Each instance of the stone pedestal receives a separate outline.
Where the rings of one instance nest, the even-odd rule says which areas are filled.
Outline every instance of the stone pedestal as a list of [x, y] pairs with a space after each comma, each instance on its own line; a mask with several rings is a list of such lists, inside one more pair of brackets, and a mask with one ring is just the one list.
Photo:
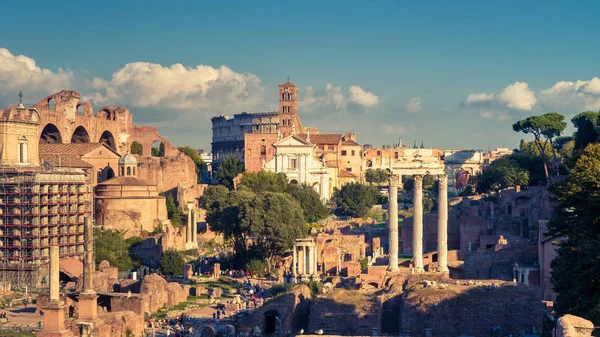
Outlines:
[[219, 263], [214, 263], [213, 268], [213, 278], [217, 279], [219, 278], [221, 274], [220, 265]]
[[438, 209], [437, 239], [438, 243], [438, 270], [445, 273], [449, 271], [447, 265], [448, 249], [447, 245], [448, 205], [447, 195], [448, 191], [447, 180], [447, 175], [441, 175], [439, 178]]
[[388, 271], [396, 272], [399, 270], [398, 265], [398, 241], [399, 243], [398, 234], [398, 203], [397, 199], [398, 189], [398, 178], [395, 174], [390, 176], [389, 191], [389, 253], [389, 258]]
[[78, 306], [79, 310], [78, 319], [88, 321], [93, 321], [97, 316], [97, 301], [98, 295], [94, 292], [89, 293], [81, 292], [78, 298]]
[[414, 213], [413, 218], [413, 254], [414, 270], [416, 273], [420, 273], [424, 271], [423, 266], [423, 250], [422, 246], [423, 238], [423, 205], [422, 201], [423, 197], [423, 175], [414, 175], [413, 204]]
[[36, 335], [42, 337], [71, 337], [72, 335], [70, 331], [66, 329], [65, 324], [65, 316], [64, 309], [65, 305], [63, 301], [54, 301], [46, 304], [41, 307], [44, 312], [43, 321], [43, 330]]

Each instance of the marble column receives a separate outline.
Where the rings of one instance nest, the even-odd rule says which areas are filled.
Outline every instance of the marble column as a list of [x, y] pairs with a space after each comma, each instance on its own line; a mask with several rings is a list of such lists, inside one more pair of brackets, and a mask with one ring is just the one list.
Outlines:
[[398, 234], [398, 202], [397, 198], [398, 192], [398, 176], [391, 174], [389, 181], [389, 217], [388, 224], [389, 231], [388, 235], [389, 243], [389, 258], [388, 271], [395, 272], [399, 270], [398, 265], [398, 241], [399, 243]]
[[437, 241], [438, 249], [438, 266], [440, 272], [448, 272], [447, 262], [448, 254], [447, 239], [448, 241], [448, 201], [447, 196], [448, 194], [447, 175], [439, 175], [439, 182], [438, 205]]
[[308, 274], [311, 275], [314, 273], [313, 266], [313, 247], [311, 246], [307, 246], [308, 252], [308, 259], [309, 263], [308, 270]]
[[191, 206], [192, 205], [188, 204], [188, 208], [187, 227], [187, 233], [186, 242], [188, 243], [192, 242], [192, 211]]
[[49, 249], [49, 302], [57, 302], [60, 300], [59, 295], [59, 246], [50, 246]]
[[80, 294], [78, 299], [79, 301], [79, 319], [84, 320], [93, 321], [97, 316], [97, 295], [93, 286], [93, 276], [95, 268], [93, 241], [93, 232], [92, 223], [89, 217], [84, 217], [84, 249], [85, 253], [84, 262], [84, 289]]
[[198, 243], [197, 232], [197, 228], [196, 213], [194, 212], [192, 212], [192, 242]]
[[422, 201], [423, 197], [423, 175], [414, 175], [413, 202], [413, 208], [414, 212], [413, 219], [413, 240], [412, 244], [413, 252], [414, 272], [420, 273], [424, 271], [423, 266], [423, 205]]
[[293, 249], [293, 253], [292, 270], [292, 274], [294, 278], [294, 281], [292, 282], [296, 283], [297, 269], [297, 258], [298, 260], [297, 251], [298, 247], [294, 245]]
[[[298, 266], [299, 275], [301, 276], [305, 274], [305, 247], [303, 246], [298, 246], [299, 251], [298, 253], [299, 257]], [[300, 251], [301, 249], [301, 253]]]

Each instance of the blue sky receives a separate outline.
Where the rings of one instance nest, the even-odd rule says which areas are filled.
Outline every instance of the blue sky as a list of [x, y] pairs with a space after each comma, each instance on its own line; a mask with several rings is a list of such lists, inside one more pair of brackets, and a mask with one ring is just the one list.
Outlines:
[[356, 132], [359, 142], [377, 146], [397, 142], [399, 137], [411, 144], [415, 140], [437, 148], [461, 148], [516, 147], [522, 136], [511, 131], [513, 121], [532, 115], [556, 110], [570, 118], [580, 111], [600, 109], [599, 48], [597, 37], [600, 30], [596, 15], [600, 5], [593, 2], [534, 2], [440, 1], [418, 2], [386, 1], [191, 1], [187, 2], [115, 1], [7, 1], [0, 3], [4, 26], [0, 31], [0, 106], [16, 102], [18, 90], [24, 90], [28, 104], [63, 88], [77, 90], [98, 109], [104, 105], [124, 105], [134, 113], [135, 123], [155, 125], [161, 134], [177, 144], [209, 149], [211, 133], [210, 116], [248, 111], [273, 110], [277, 102], [277, 85], [289, 78], [300, 87], [300, 112], [304, 125], [316, 126], [323, 132]]

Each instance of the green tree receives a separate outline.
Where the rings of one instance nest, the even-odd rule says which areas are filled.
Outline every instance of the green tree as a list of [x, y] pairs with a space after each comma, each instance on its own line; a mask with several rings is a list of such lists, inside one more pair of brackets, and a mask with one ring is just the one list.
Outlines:
[[173, 225], [178, 226], [182, 225], [183, 221], [183, 215], [179, 207], [175, 204], [173, 196], [171, 194], [167, 194], [166, 199], [166, 207], [168, 215], [168, 217]]
[[575, 150], [582, 150], [587, 147], [588, 144], [593, 143], [598, 141], [599, 135], [599, 128], [600, 112], [588, 111], [579, 114], [572, 118], [572, 122], [577, 129], [574, 135], [575, 145]]
[[423, 200], [422, 204], [423, 208], [423, 213], [426, 214], [430, 212], [434, 207], [434, 201], [431, 196], [430, 196], [427, 194], [423, 196]]
[[131, 249], [133, 245], [141, 243], [141, 238], [137, 237], [133, 237], [126, 239], [124, 238], [126, 231], [103, 230], [98, 228], [94, 228], [95, 256], [95, 261], [97, 264], [104, 260], [108, 261], [112, 266], [116, 267], [120, 270], [130, 270], [139, 265], [139, 261], [133, 258], [130, 254]]
[[[515, 132], [522, 132], [526, 134], [532, 134], [535, 139], [534, 143], [538, 148], [540, 154], [540, 158], [543, 164], [546, 181], [547, 183], [549, 177], [548, 166], [548, 162], [544, 155], [546, 146], [549, 145], [552, 152], [555, 158], [555, 166], [557, 170], [558, 164], [556, 160], [556, 153], [553, 147], [553, 139], [561, 134], [566, 127], [563, 116], [557, 113], [552, 112], [539, 116], [531, 116], [525, 119], [519, 121], [512, 125]], [[542, 142], [542, 138], [546, 139]]]
[[383, 169], [378, 168], [376, 169], [367, 169], [365, 173], [365, 178], [367, 182], [379, 184], [387, 182], [389, 178], [389, 173], [387, 170], [383, 170]]
[[285, 173], [276, 173], [262, 170], [257, 172], [244, 172], [239, 186], [244, 186], [255, 193], [268, 192], [272, 192], [283, 193], [288, 191], [289, 185], [287, 177]]
[[290, 184], [288, 188], [289, 193], [300, 205], [303, 212], [304, 218], [308, 223], [313, 223], [326, 218], [329, 213], [329, 209], [321, 202], [319, 194], [311, 187], [307, 185], [298, 185]]
[[518, 185], [528, 185], [529, 181], [529, 175], [527, 171], [520, 167], [518, 163], [513, 159], [512, 155], [506, 155], [495, 160], [482, 172], [478, 174], [477, 181], [477, 191], [480, 193], [485, 193], [496, 190]]
[[554, 288], [558, 295], [555, 308], [560, 316], [567, 313], [580, 316], [596, 322], [600, 321], [600, 289], [598, 285], [600, 278], [600, 213], [597, 206], [600, 202], [600, 144], [589, 144], [583, 151], [566, 180], [561, 184], [552, 186], [553, 191], [557, 198], [556, 217], [549, 222], [549, 236], [564, 238], [558, 245], [557, 256], [552, 262], [552, 272], [551, 276]]
[[308, 231], [308, 227], [304, 219], [302, 210], [299, 203], [286, 194], [269, 192], [257, 195], [255, 199], [241, 205], [241, 213], [245, 216], [245, 221], [249, 226], [250, 232], [254, 239], [254, 248], [261, 253], [267, 264], [267, 270], [269, 274], [276, 258], [292, 248], [296, 239], [304, 237]]
[[136, 141], [134, 141], [131, 145], [131, 149], [130, 153], [132, 154], [136, 154], [142, 156], [143, 154], [143, 148], [142, 144]]
[[177, 148], [180, 152], [181, 152], [190, 157], [195, 164], [195, 170], [197, 177], [197, 181], [198, 183], [202, 183], [202, 172], [206, 169], [206, 165], [197, 150], [190, 146], [181, 146]]
[[167, 275], [183, 275], [183, 266], [185, 262], [182, 255], [178, 251], [170, 249], [162, 253], [160, 261], [160, 270], [162, 274]]
[[165, 153], [165, 150], [164, 143], [160, 142], [159, 146], [158, 147], [154, 147], [154, 145], [151, 150], [151, 155], [153, 156], [160, 157], [164, 157]]
[[244, 171], [243, 163], [236, 157], [230, 156], [223, 159], [218, 166], [217, 173], [217, 177], [219, 184], [223, 185], [230, 189], [230, 190], [234, 188], [233, 179], [238, 175]]
[[369, 185], [365, 185], [358, 183], [351, 183], [341, 186], [343, 188], [334, 190], [334, 196], [336, 203], [344, 213], [356, 217], [364, 217], [370, 210], [377, 201], [378, 196], [380, 193], [376, 187]]

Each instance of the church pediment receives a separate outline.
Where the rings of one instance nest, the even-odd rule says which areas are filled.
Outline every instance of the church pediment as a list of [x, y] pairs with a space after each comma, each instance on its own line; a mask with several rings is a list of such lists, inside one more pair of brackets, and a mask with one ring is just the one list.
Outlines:
[[295, 135], [292, 135], [287, 137], [280, 140], [273, 144], [276, 147], [285, 147], [290, 146], [297, 147], [301, 146], [302, 147], [313, 147], [314, 145], [299, 137]]

